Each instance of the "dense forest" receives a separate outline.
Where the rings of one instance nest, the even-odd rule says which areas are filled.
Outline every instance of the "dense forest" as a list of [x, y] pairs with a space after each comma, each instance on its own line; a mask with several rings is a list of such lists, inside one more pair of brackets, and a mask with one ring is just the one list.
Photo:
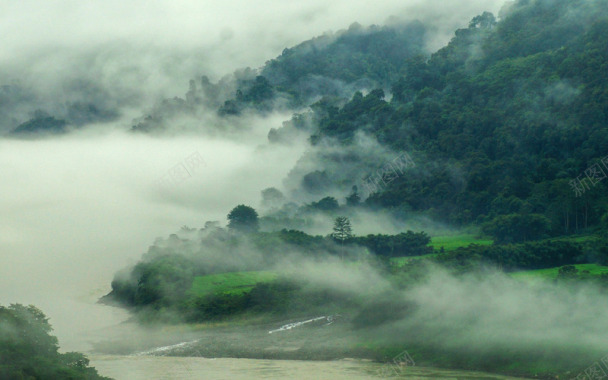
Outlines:
[[[606, 205], [602, 181], [608, 174], [607, 98], [606, 79], [608, 8], [604, 1], [519, 1], [504, 7], [499, 19], [487, 12], [472, 19], [467, 28], [457, 30], [448, 45], [431, 54], [424, 49], [425, 27], [418, 22], [403, 26], [363, 27], [355, 23], [348, 29], [332, 35], [324, 35], [286, 50], [259, 70], [248, 69], [235, 74], [231, 80], [213, 84], [204, 76], [198, 87], [194, 80], [185, 99], [169, 99], [132, 129], [144, 132], [167, 128], [167, 121], [177, 114], [195, 114], [200, 107], [211, 107], [224, 117], [236, 117], [245, 112], [267, 113], [279, 109], [296, 109], [293, 119], [270, 131], [269, 141], [282, 144], [291, 139], [293, 131], [306, 132], [320, 162], [318, 169], [298, 176], [290, 191], [319, 198], [340, 192], [346, 196], [354, 184], [364, 201], [359, 207], [388, 210], [400, 217], [409, 213], [420, 213], [454, 225], [504, 224], [517, 218], [536, 225], [534, 234], [550, 236], [577, 233], [602, 226]], [[417, 166], [402, 176], [380, 157], [368, 157], [355, 153], [361, 134], [374, 139], [391, 152], [408, 152]], [[368, 160], [367, 172], [352, 163], [356, 160]], [[548, 220], [537, 220], [541, 214]]]

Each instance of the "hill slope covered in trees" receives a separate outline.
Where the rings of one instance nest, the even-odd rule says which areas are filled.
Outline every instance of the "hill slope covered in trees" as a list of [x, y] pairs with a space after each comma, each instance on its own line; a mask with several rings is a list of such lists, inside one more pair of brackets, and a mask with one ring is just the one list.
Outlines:
[[[193, 113], [202, 105], [216, 110], [223, 117], [238, 117], [242, 112], [267, 113], [277, 109], [297, 111], [291, 120], [269, 133], [270, 142], [283, 143], [295, 129], [309, 135], [314, 150], [303, 161], [316, 161], [317, 169], [311, 172], [296, 166], [289, 191], [319, 198], [339, 192], [347, 196], [353, 185], [368, 188], [364, 206], [387, 209], [398, 215], [415, 211], [455, 225], [494, 223], [495, 217], [540, 214], [549, 219], [543, 233], [553, 235], [574, 233], [599, 225], [607, 209], [602, 180], [608, 173], [608, 164], [602, 160], [608, 153], [607, 73], [608, 4], [604, 1], [521, 1], [505, 6], [499, 20], [487, 12], [472, 19], [467, 28], [457, 30], [448, 45], [429, 55], [424, 49], [425, 27], [420, 24], [364, 28], [356, 24], [336, 35], [324, 35], [288, 49], [258, 70], [245, 69], [227, 83], [212, 84], [205, 76], [199, 86], [193, 82], [185, 99], [168, 100], [133, 129], [148, 132], [168, 127], [164, 122], [174, 114]], [[375, 160], [359, 152], [361, 135], [374, 140], [386, 151], [408, 151], [418, 166], [405, 175], [394, 175], [378, 154]], [[324, 186], [310, 186], [311, 180]]]

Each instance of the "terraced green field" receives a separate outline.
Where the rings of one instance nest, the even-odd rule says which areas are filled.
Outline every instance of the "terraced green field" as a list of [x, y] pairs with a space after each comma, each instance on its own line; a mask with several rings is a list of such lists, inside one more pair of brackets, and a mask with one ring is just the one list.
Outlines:
[[[529, 282], [541, 281], [546, 280], [552, 280], [557, 278], [558, 272], [560, 268], [560, 267], [553, 268], [516, 272], [509, 274], [513, 278], [520, 279]], [[584, 271], [589, 271], [589, 275], [598, 276], [604, 273], [608, 273], [608, 266], [603, 266], [596, 264], [578, 264], [574, 265], [580, 273]]]
[[213, 294], [240, 294], [250, 291], [257, 283], [274, 281], [276, 278], [276, 273], [267, 271], [250, 271], [248, 272], [234, 272], [208, 275], [195, 277], [190, 291], [193, 295], [202, 296]]
[[[439, 251], [443, 247], [445, 252], [449, 252], [461, 247], [465, 247], [471, 244], [488, 245], [494, 244], [493, 243], [492, 239], [480, 238], [473, 234], [462, 234], [458, 235], [448, 235], [431, 237], [431, 242], [429, 245], [433, 247], [434, 250]], [[428, 254], [430, 255], [399, 257], [390, 258], [392, 262], [400, 266], [413, 259], [418, 259], [424, 257], [429, 258], [437, 255], [435, 254]]]

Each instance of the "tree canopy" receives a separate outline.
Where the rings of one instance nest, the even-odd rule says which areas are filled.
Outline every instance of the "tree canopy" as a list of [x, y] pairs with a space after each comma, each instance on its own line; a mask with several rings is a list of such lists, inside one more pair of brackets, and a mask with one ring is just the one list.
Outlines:
[[245, 205], [238, 205], [230, 211], [227, 217], [229, 222], [228, 226], [231, 230], [245, 233], [254, 232], [258, 231], [259, 227], [258, 214], [253, 208]]
[[59, 347], [57, 338], [49, 333], [53, 330], [45, 314], [39, 309], [34, 306], [25, 306], [18, 304], [13, 304], [7, 307], [0, 305], [0, 379], [66, 379], [83, 380], [110, 379], [99, 376], [95, 369], [88, 366], [89, 360], [82, 354], [76, 352], [58, 353]]
[[332, 237], [336, 240], [342, 243], [353, 237], [351, 222], [348, 218], [343, 216], [335, 217], [334, 223]]

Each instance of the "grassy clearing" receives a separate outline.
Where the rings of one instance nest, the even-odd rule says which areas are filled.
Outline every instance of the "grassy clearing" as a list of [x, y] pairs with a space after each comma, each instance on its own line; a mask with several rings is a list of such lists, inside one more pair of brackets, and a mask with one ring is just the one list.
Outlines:
[[[474, 234], [461, 234], [459, 235], [448, 235], [431, 237], [431, 243], [428, 245], [432, 246], [435, 251], [439, 251], [443, 247], [445, 252], [453, 251], [460, 247], [465, 247], [471, 244], [488, 245], [494, 244], [491, 239], [481, 238]], [[429, 254], [427, 255], [416, 256], [398, 257], [391, 258], [391, 262], [399, 266], [401, 266], [410, 261], [415, 259], [428, 258], [438, 255], [436, 254]]]
[[[467, 246], [471, 244], [485, 245], [489, 245], [493, 244], [493, 240], [488, 237], [481, 237], [473, 233], [464, 233], [466, 234], [435, 236], [431, 238], [431, 242], [430, 245], [436, 250], [440, 250], [442, 246], [446, 252], [452, 251], [458, 248]], [[573, 236], [568, 236], [546, 239], [544, 240], [562, 241], [566, 241], [580, 243], [591, 241], [598, 238], [594, 235], [577, 235]]]
[[[557, 278], [558, 272], [561, 267], [554, 267], [556, 268], [551, 268], [536, 270], [525, 271], [515, 272], [510, 274], [511, 277], [529, 282], [534, 282], [538, 281], [551, 280]], [[589, 271], [589, 274], [593, 276], [598, 276], [604, 273], [608, 273], [608, 266], [603, 266], [596, 264], [578, 264], [574, 265], [580, 273], [584, 271]]]
[[276, 279], [276, 273], [267, 271], [249, 271], [245, 272], [234, 272], [208, 275], [195, 277], [190, 291], [193, 295], [202, 296], [213, 294], [240, 294], [250, 291], [257, 283], [266, 282], [270, 282]]

